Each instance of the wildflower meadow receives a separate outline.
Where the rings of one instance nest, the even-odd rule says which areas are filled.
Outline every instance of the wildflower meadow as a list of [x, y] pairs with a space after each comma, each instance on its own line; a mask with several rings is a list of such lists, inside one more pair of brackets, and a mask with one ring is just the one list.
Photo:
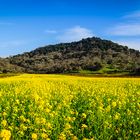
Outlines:
[[42, 75], [24, 74], [18, 76], [0, 79], [0, 139], [5, 140], [75, 140], [140, 140], [140, 78], [93, 78], [73, 76], [55, 75]]

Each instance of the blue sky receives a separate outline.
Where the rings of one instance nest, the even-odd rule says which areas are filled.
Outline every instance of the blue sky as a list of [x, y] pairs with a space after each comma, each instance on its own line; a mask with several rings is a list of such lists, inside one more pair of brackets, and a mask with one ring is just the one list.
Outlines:
[[0, 56], [5, 57], [7, 56], [21, 53], [35, 49], [35, 48], [50, 44], [53, 44], [61, 42], [68, 42], [80, 40], [80, 39], [95, 36], [100, 37], [104, 39], [108, 39], [135, 49], [140, 50], [140, 0], [0, 0]]

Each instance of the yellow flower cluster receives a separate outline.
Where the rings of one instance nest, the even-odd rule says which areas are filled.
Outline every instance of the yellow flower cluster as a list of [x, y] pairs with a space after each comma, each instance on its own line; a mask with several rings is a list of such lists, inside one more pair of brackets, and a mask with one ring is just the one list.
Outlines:
[[36, 140], [54, 140], [52, 139], [61, 140], [87, 140], [110, 139], [139, 139], [140, 103], [140, 78], [94, 78], [58, 75], [42, 75], [24, 74], [19, 76], [1, 79], [0, 80], [0, 139], [5, 140], [11, 140], [22, 139], [29, 140], [29, 139]]
[[10, 140], [11, 136], [11, 132], [9, 130], [3, 129], [1, 132], [0, 136], [2, 139], [3, 140]]

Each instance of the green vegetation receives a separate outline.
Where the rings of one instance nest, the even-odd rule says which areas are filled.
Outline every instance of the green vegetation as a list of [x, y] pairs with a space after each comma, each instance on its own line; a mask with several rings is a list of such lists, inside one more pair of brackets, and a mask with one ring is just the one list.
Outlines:
[[3, 78], [15, 76], [19, 76], [21, 74], [13, 73], [9, 73], [5, 74], [0, 74], [0, 78]]

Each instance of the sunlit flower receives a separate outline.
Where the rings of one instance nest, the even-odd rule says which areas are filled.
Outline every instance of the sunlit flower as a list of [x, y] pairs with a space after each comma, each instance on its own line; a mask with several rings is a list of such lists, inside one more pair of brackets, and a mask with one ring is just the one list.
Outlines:
[[1, 124], [4, 128], [7, 124], [7, 121], [6, 120], [2, 120]]
[[9, 130], [3, 129], [1, 132], [0, 137], [4, 140], [10, 140], [11, 136], [11, 132]]
[[86, 124], [82, 124], [81, 128], [87, 128], [88, 126]]
[[32, 133], [32, 140], [36, 140], [37, 138], [37, 134], [36, 133]]
[[41, 136], [44, 140], [45, 139], [49, 137], [48, 136], [46, 133], [42, 133]]
[[77, 136], [73, 136], [72, 139], [73, 140], [78, 140]]
[[66, 140], [66, 135], [62, 133], [59, 135], [59, 140]]
[[117, 103], [116, 105], [116, 102], [112, 102], [112, 106], [113, 108], [116, 107]]
[[116, 120], [120, 119], [120, 114], [118, 113], [116, 113], [114, 117], [115, 121]]
[[82, 113], [82, 118], [86, 119], [85, 118], [88, 116], [84, 113]]

